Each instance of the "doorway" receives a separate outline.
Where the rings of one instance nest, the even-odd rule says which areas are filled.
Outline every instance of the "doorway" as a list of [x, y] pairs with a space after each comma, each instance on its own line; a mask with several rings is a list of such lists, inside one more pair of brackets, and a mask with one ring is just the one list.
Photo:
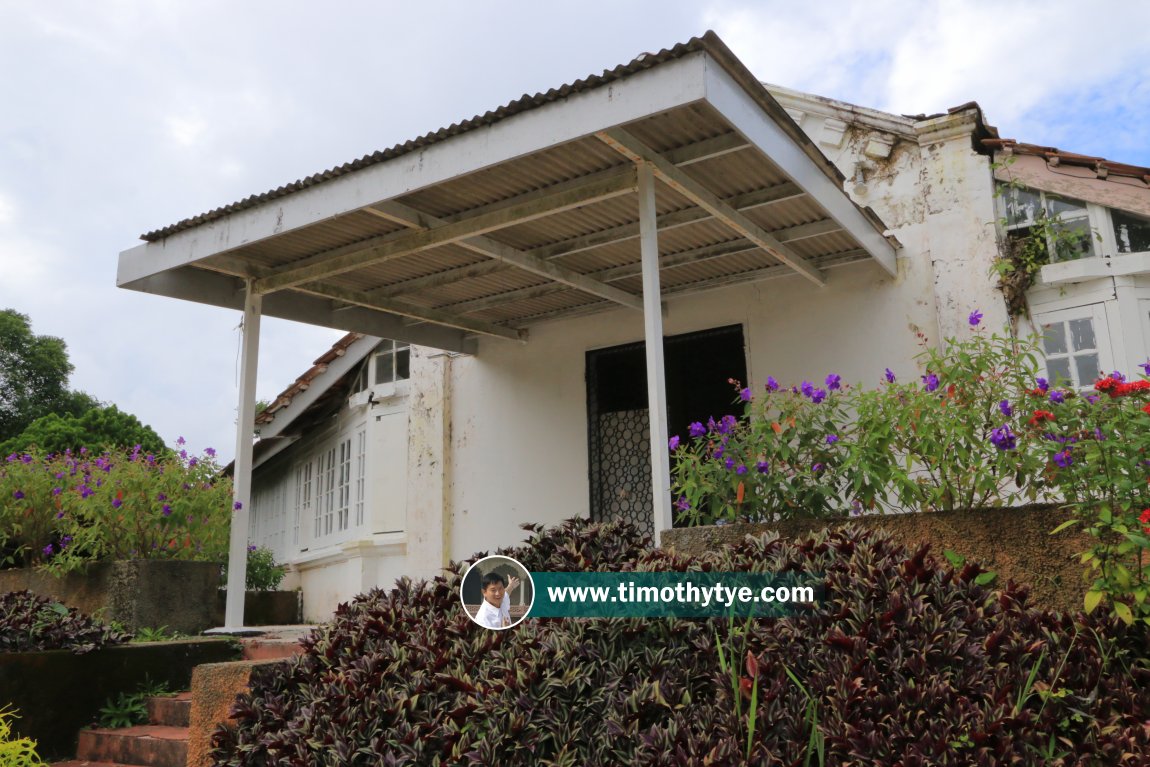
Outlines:
[[[648, 409], [645, 344], [641, 342], [586, 352], [589, 449], [589, 477], [591, 518], [596, 521], [623, 519], [636, 525], [644, 534], [653, 535], [650, 454], [650, 421]], [[736, 394], [728, 379], [747, 382], [744, 334], [740, 324], [664, 338], [668, 431], [686, 438], [688, 424], [736, 411]]]

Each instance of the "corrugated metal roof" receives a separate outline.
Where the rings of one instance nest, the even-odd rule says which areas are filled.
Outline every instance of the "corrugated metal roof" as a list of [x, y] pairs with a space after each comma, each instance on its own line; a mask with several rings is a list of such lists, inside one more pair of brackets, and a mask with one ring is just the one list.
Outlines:
[[[265, 235], [188, 263], [188, 267], [267, 283], [255, 289], [327, 299], [333, 313], [351, 305], [479, 333], [521, 338], [524, 324], [634, 303], [641, 296], [634, 158], [598, 130], [617, 130], [606, 124], [562, 143], [507, 156], [387, 200], [356, 200], [361, 207], [333, 208], [334, 215]], [[151, 242], [211, 222], [541, 106], [700, 51], [720, 66], [750, 98], [746, 106], [757, 109], [815, 164], [801, 170], [823, 197], [806, 193], [765, 150], [749, 143], [717, 107], [705, 99], [644, 113], [626, 123], [624, 136], [649, 148], [666, 167], [657, 174], [656, 199], [661, 259], [668, 271], [666, 294], [794, 272], [743, 232], [747, 221], [813, 264], [864, 259], [859, 240], [885, 228], [875, 215], [862, 209], [868, 224], [849, 233], [831, 218], [827, 206], [841, 203], [843, 177], [713, 32], [700, 37], [566, 86], [516, 100], [501, 108], [356, 161], [144, 235]], [[739, 213], [714, 217], [708, 197]], [[831, 180], [835, 201], [821, 184], [823, 174]], [[145, 247], [145, 254], [167, 248], [171, 241]], [[333, 325], [361, 330], [359, 324]]]
[[273, 189], [180, 221], [172, 225], [143, 234], [139, 238], [152, 243], [177, 232], [217, 220], [229, 214], [267, 202], [331, 180], [352, 172], [416, 151], [449, 138], [489, 125], [528, 110], [563, 99], [580, 92], [607, 84], [657, 65], [703, 49], [708, 42], [712, 43], [718, 40], [712, 31], [654, 54], [645, 53], [626, 63], [597, 75], [592, 75], [544, 92], [531, 95], [526, 94], [498, 108], [384, 150], [377, 151], [358, 159]]

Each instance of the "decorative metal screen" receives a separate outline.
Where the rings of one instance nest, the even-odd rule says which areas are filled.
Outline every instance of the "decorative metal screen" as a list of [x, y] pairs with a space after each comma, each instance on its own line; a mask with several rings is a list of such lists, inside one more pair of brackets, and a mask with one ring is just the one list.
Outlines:
[[593, 519], [602, 520], [620, 519], [633, 523], [643, 533], [652, 535], [652, 490], [650, 456], [650, 427], [649, 410], [643, 409], [599, 414], [596, 428], [598, 465], [592, 468], [592, 474], [598, 481], [596, 501], [593, 505]]

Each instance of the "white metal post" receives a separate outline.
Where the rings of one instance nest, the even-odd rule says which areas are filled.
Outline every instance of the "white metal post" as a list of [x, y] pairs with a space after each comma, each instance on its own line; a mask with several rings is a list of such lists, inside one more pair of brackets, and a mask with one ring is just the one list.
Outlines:
[[253, 292], [251, 280], [247, 281], [243, 318], [240, 387], [234, 471], [234, 502], [231, 524], [227, 590], [225, 614], [225, 629], [243, 628], [252, 465], [256, 385], [262, 296]]
[[642, 162], [638, 164], [638, 187], [646, 361], [650, 431], [654, 539], [656, 547], [661, 545], [661, 531], [673, 527], [670, 493], [670, 469], [666, 412], [666, 393], [658, 241], [657, 237], [655, 183], [653, 171], [649, 164]]

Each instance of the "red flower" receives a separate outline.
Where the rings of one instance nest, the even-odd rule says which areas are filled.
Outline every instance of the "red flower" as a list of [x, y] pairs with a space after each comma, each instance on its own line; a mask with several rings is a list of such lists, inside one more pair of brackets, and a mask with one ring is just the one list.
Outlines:
[[1150, 403], [1147, 404], [1142, 407], [1142, 410], [1148, 414], [1150, 414]]
[[1055, 417], [1054, 414], [1048, 411], [1040, 410], [1035, 410], [1033, 417], [1029, 419], [1028, 423], [1032, 426], [1036, 426], [1043, 421], [1055, 421]]
[[1148, 508], [1143, 510], [1138, 520], [1144, 525], [1144, 532], [1150, 533], [1150, 508]]
[[1094, 385], [1095, 390], [1102, 392], [1107, 392], [1119, 385], [1119, 381], [1111, 377], [1106, 377], [1098, 380]]

